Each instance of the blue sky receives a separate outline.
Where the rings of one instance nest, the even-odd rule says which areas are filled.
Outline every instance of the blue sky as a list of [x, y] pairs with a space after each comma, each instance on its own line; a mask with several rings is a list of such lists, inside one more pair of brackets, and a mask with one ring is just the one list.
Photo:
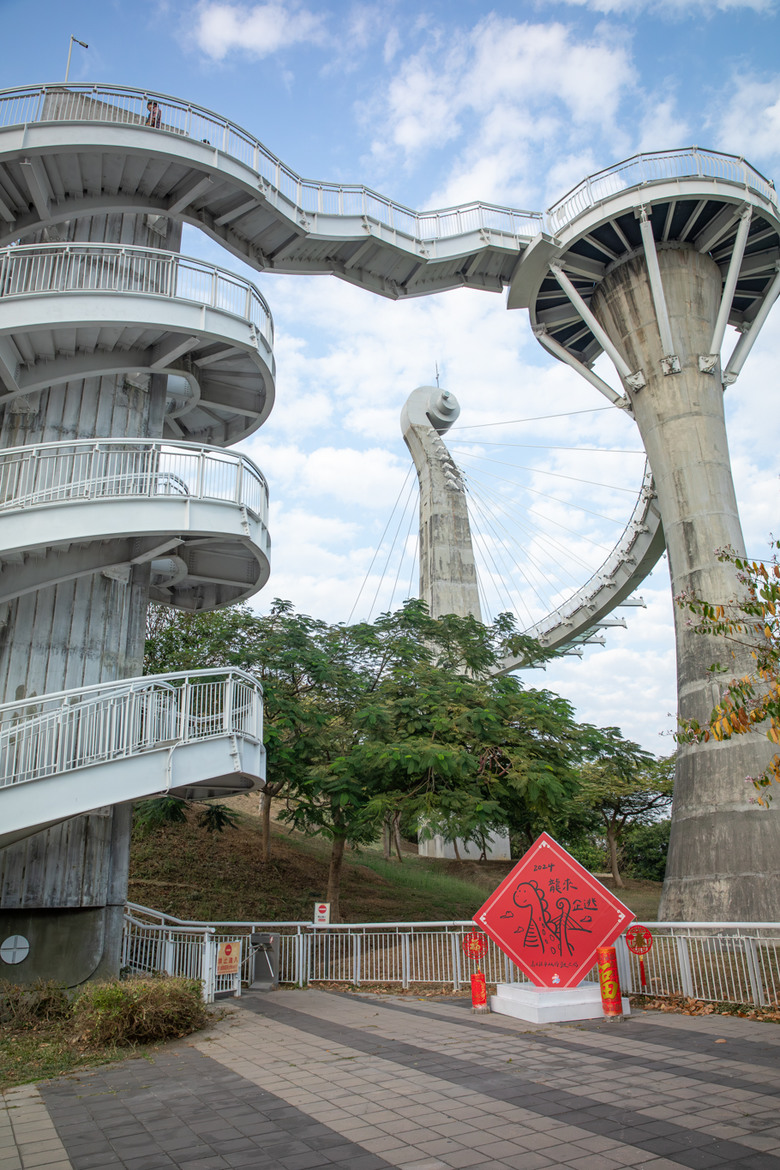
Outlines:
[[[0, 0], [2, 79], [5, 87], [63, 80], [70, 33], [89, 43], [88, 51], [74, 45], [70, 80], [145, 87], [198, 103], [242, 125], [306, 178], [364, 183], [418, 210], [479, 199], [534, 210], [543, 209], [586, 175], [636, 152], [695, 144], [740, 154], [770, 177], [780, 178], [780, 82], [778, 0], [571, 0], [559, 3], [406, 2], [366, 3], [112, 3]], [[397, 423], [400, 407], [413, 387], [433, 381], [435, 369], [461, 402], [461, 424], [483, 429], [453, 433], [453, 449], [473, 476], [473, 491], [516, 477], [519, 509], [537, 516], [526, 533], [528, 565], [515, 583], [519, 613], [543, 605], [536, 573], [556, 573], [545, 597], [561, 597], [564, 567], [573, 585], [603, 558], [629, 514], [642, 463], [633, 426], [576, 376], [540, 350], [522, 313], [508, 313], [502, 296], [462, 290], [397, 305], [332, 279], [255, 275], [193, 229], [186, 229], [183, 250], [251, 276], [269, 301], [277, 326], [277, 405], [264, 428], [243, 445], [268, 475], [272, 494], [273, 577], [255, 603], [262, 609], [274, 595], [291, 598], [300, 609], [333, 621], [348, 618], [410, 466]], [[629, 629], [610, 632], [607, 645], [527, 678], [567, 695], [584, 719], [618, 726], [656, 752], [669, 751], [675, 701], [673, 642], [668, 580], [664, 563], [640, 589], [648, 608], [628, 612]], [[733, 464], [748, 546], [759, 555], [777, 524], [780, 412], [776, 406], [780, 311], [776, 309], [727, 403]], [[368, 598], [387, 603], [397, 562], [384, 550], [376, 560], [354, 616], [364, 617]], [[394, 600], [409, 591], [407, 566], [401, 566]]]

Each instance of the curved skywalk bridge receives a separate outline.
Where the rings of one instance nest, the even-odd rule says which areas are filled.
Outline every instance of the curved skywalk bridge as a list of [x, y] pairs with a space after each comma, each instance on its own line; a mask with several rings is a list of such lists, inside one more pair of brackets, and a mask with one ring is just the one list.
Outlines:
[[[663, 530], [650, 468], [646, 465], [641, 489], [631, 518], [615, 547], [601, 566], [581, 588], [539, 622], [522, 632], [538, 640], [544, 648], [582, 655], [582, 646], [601, 641], [599, 630], [611, 624], [625, 624], [615, 620], [609, 622], [609, 615], [622, 604], [628, 603], [633, 592], [650, 573], [665, 551]], [[497, 674], [506, 674], [527, 664], [524, 659], [506, 658]]]
[[[166, 95], [110, 86], [42, 86], [3, 91], [0, 101], [0, 243], [78, 215], [114, 210], [173, 215], [198, 226], [256, 269], [290, 273], [330, 273], [388, 297], [415, 296], [462, 286], [501, 291], [511, 278], [520, 253], [543, 227], [543, 215], [481, 203], [421, 213], [403, 206], [361, 185], [311, 182], [300, 178], [246, 131], [213, 112]], [[157, 101], [162, 114], [159, 130], [145, 126], [147, 100]]]
[[76, 378], [126, 372], [178, 375], [179, 389], [168, 395], [164, 432], [168, 437], [223, 444], [234, 443], [259, 427], [271, 411], [274, 398], [273, 324], [267, 303], [253, 284], [213, 265], [162, 250], [103, 244], [61, 244], [57, 245], [20, 245], [0, 250], [0, 382], [0, 403]]
[[0, 604], [33, 590], [97, 572], [129, 572], [131, 565], [152, 562], [151, 599], [188, 610], [209, 609], [245, 599], [264, 585], [270, 573], [270, 540], [268, 532], [268, 488], [262, 473], [248, 457], [214, 447], [156, 440], [100, 439], [34, 445], [0, 451]]
[[0, 706], [0, 790], [2, 794], [1, 848], [69, 818], [112, 804], [132, 801], [160, 793], [195, 799], [230, 796], [251, 789], [264, 774], [262, 687], [243, 671], [204, 670], [166, 674], [60, 692]]

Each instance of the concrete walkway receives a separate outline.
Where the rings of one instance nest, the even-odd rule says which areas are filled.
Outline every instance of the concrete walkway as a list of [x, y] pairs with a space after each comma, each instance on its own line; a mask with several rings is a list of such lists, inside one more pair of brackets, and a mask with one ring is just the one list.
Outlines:
[[623, 1023], [532, 1026], [501, 1016], [472, 1017], [468, 1001], [342, 995], [311, 990], [248, 994], [230, 1004], [229, 1016], [204, 1033], [145, 1057], [7, 1093], [0, 1119], [0, 1170], [100, 1170], [111, 1167], [145, 1170], [179, 1167], [188, 1170], [343, 1168], [347, 1170], [446, 1170], [469, 1167], [600, 1170], [728, 1167], [735, 1170], [780, 1170], [780, 1027], [735, 1018], [640, 1014]]

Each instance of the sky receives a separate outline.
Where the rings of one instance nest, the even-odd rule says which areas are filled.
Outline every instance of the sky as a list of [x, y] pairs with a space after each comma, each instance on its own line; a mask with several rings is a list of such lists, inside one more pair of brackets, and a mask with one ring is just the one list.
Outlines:
[[[575, 0], [485, 3], [480, 0], [232, 3], [228, 0], [40, 1], [0, 0], [2, 85], [7, 88], [63, 80], [71, 33], [90, 45], [73, 47], [70, 80], [143, 87], [197, 103], [241, 125], [302, 176], [310, 179], [362, 183], [418, 211], [476, 200], [542, 211], [585, 176], [637, 152], [695, 145], [740, 154], [767, 176], [780, 178], [780, 0]], [[537, 344], [522, 311], [507, 312], [505, 296], [461, 289], [407, 302], [390, 302], [329, 277], [295, 277], [253, 272], [193, 228], [185, 228], [182, 250], [253, 279], [269, 302], [276, 326], [277, 397], [266, 426], [240, 446], [259, 463], [271, 487], [272, 578], [251, 604], [262, 612], [274, 597], [290, 599], [300, 611], [331, 621], [360, 620], [416, 591], [410, 462], [398, 428], [401, 405], [415, 387], [436, 382], [456, 395], [462, 411], [451, 446], [468, 479], [489, 613], [513, 606], [522, 627], [586, 580], [611, 549], [630, 515], [642, 477], [641, 443], [631, 422]], [[647, 607], [626, 609], [627, 629], [606, 630], [606, 644], [524, 675], [524, 682], [565, 695], [583, 721], [615, 727], [659, 755], [673, 750], [675, 683], [671, 598], [664, 560], [638, 590]], [[780, 412], [776, 406], [780, 308], [775, 308], [726, 404], [735, 479], [748, 551], [762, 556], [777, 525]], [[615, 375], [602, 358], [597, 370], [615, 386]]]

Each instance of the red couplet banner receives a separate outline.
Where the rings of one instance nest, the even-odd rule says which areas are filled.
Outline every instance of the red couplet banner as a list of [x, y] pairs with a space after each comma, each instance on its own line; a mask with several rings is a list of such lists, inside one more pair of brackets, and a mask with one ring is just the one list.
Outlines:
[[634, 917], [634, 913], [598, 881], [549, 835], [543, 833], [477, 913], [474, 920], [538, 987], [567, 988], [578, 985], [593, 965], [598, 948], [611, 945]]

